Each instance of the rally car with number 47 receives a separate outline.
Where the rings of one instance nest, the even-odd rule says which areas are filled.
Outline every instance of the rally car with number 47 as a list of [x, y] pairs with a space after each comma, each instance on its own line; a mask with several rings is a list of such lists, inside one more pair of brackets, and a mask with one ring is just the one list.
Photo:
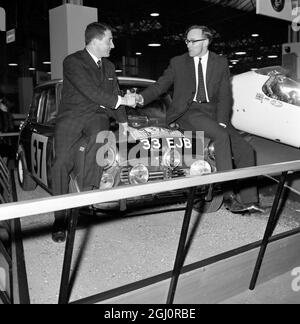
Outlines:
[[[194, 133], [190, 132], [184, 133], [177, 129], [171, 129], [166, 126], [166, 113], [172, 98], [167, 94], [145, 107], [138, 109], [127, 108], [129, 127], [127, 135], [119, 132], [119, 128], [115, 121], [111, 120], [110, 132], [100, 133], [96, 141], [106, 143], [99, 150], [97, 154], [97, 161], [104, 169], [99, 189], [105, 190], [115, 187], [120, 186], [146, 183], [196, 175], [204, 175], [216, 171], [214, 159], [213, 147], [203, 136], [202, 132]], [[34, 190], [38, 184], [51, 193], [52, 184], [51, 169], [55, 153], [55, 147], [53, 138], [55, 122], [58, 106], [61, 98], [62, 80], [54, 80], [35, 87], [32, 103], [27, 117], [20, 130], [17, 158], [18, 162], [18, 176], [21, 187], [25, 190]], [[174, 191], [115, 202], [120, 210], [126, 210], [130, 205], [148, 202], [170, 203], [172, 199], [177, 202], [186, 199], [187, 191], [174, 188]], [[222, 195], [217, 187], [209, 186], [199, 187], [195, 208], [201, 209], [208, 212], [218, 210], [222, 203]], [[80, 192], [82, 187], [86, 142], [84, 138], [79, 144], [75, 159], [75, 165], [70, 177], [70, 192]], [[155, 81], [145, 79], [120, 77], [119, 82], [121, 90], [125, 92], [129, 90], [139, 92]], [[99, 205], [93, 208], [103, 208], [104, 204]], [[100, 138], [104, 133], [107, 138]]]

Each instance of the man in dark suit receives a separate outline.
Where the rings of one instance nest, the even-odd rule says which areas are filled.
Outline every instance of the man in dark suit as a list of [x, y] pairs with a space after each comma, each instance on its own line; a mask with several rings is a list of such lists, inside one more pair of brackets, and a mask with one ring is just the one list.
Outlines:
[[[87, 140], [87, 145], [85, 153], [84, 190], [91, 190], [99, 187], [102, 173], [102, 169], [96, 162], [96, 155], [99, 145], [95, 142], [98, 133], [109, 129], [109, 118], [113, 116], [126, 130], [127, 120], [125, 105], [135, 106], [135, 99], [129, 96], [121, 97], [114, 66], [107, 58], [110, 56], [110, 51], [114, 48], [112, 32], [111, 28], [107, 25], [95, 22], [87, 26], [85, 33], [86, 48], [66, 57], [63, 64], [63, 83], [62, 98], [58, 113], [55, 132], [55, 159], [52, 171], [53, 187], [53, 194], [59, 195], [68, 193], [69, 176], [74, 166], [74, 154], [78, 147], [78, 143], [84, 136]], [[55, 242], [63, 242], [65, 238], [65, 211], [55, 213], [55, 221], [53, 225], [52, 237]]]
[[[187, 30], [185, 40], [189, 52], [172, 59], [169, 66], [159, 80], [137, 96], [137, 103], [142, 105], [147, 104], [165, 92], [174, 85], [173, 102], [167, 113], [167, 121], [169, 125], [176, 124], [182, 129], [188, 131], [204, 131], [205, 136], [213, 140], [215, 144], [217, 170], [222, 171], [230, 170], [235, 167], [240, 168], [255, 166], [255, 154], [250, 144], [245, 141], [233, 127], [230, 122], [233, 102], [231, 88], [229, 67], [226, 59], [212, 52], [208, 48], [213, 38], [212, 30], [204, 26], [192, 26]], [[263, 212], [259, 205], [258, 193], [256, 186], [246, 186], [240, 190], [240, 202], [231, 189], [232, 185], [224, 184], [224, 200], [226, 208], [235, 213], [254, 212]], [[234, 166], [231, 158], [234, 157]]]

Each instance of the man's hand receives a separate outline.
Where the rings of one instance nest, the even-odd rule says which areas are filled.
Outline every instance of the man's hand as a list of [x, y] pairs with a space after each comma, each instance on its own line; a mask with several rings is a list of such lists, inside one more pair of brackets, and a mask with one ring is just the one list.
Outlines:
[[130, 134], [135, 131], [135, 128], [132, 127], [127, 124], [129, 123], [120, 123], [119, 126], [119, 130], [122, 135], [127, 136], [128, 132]]
[[138, 94], [136, 94], [136, 104], [138, 104], [142, 106], [144, 105], [144, 99], [142, 95]]
[[120, 123], [119, 126], [120, 130], [119, 128], [120, 133], [122, 133], [122, 135], [126, 136], [128, 131], [128, 123]]
[[135, 93], [131, 93], [128, 89], [127, 92], [125, 96], [123, 98], [122, 96], [121, 105], [123, 105], [128, 106], [134, 108], [135, 108], [137, 104], [136, 101], [136, 95]]
[[144, 98], [139, 94], [130, 92], [128, 89], [127, 92], [125, 96], [123, 97], [121, 97], [121, 105], [130, 106], [128, 107], [136, 108], [137, 105], [143, 106], [144, 104]]

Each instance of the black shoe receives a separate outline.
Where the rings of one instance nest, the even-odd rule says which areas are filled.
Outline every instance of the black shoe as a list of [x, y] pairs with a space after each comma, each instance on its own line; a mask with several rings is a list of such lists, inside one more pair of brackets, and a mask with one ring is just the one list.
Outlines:
[[66, 226], [64, 222], [59, 222], [55, 221], [52, 228], [52, 240], [56, 243], [61, 243], [65, 242], [66, 238]]
[[242, 214], [248, 212], [247, 208], [248, 207], [238, 201], [235, 195], [232, 194], [232, 195], [225, 197], [224, 198], [224, 205], [226, 209], [233, 213], [240, 213]]
[[254, 213], [263, 214], [267, 212], [267, 209], [262, 207], [259, 203], [247, 203], [249, 204], [244, 204], [246, 208], [246, 212], [250, 212], [248, 213], [252, 214]]
[[3, 221], [4, 222], [0, 222], [0, 239], [1, 241], [6, 243], [9, 242], [10, 238], [10, 228], [7, 222]]

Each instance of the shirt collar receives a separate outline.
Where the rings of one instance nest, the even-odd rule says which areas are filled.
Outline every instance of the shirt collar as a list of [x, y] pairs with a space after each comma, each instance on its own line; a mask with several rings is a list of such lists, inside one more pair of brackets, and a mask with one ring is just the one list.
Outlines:
[[98, 61], [100, 60], [100, 61], [102, 60], [98, 58], [93, 54], [86, 48], [87, 51], [90, 55], [96, 64], [98, 65]]
[[[201, 59], [202, 63], [206, 63], [208, 60], [209, 55], [209, 51], [207, 51], [207, 53], [203, 56], [202, 57], [202, 61]], [[194, 56], [194, 61], [197, 62], [198, 62], [200, 58], [201, 57], [197, 56], [195, 58]]]

